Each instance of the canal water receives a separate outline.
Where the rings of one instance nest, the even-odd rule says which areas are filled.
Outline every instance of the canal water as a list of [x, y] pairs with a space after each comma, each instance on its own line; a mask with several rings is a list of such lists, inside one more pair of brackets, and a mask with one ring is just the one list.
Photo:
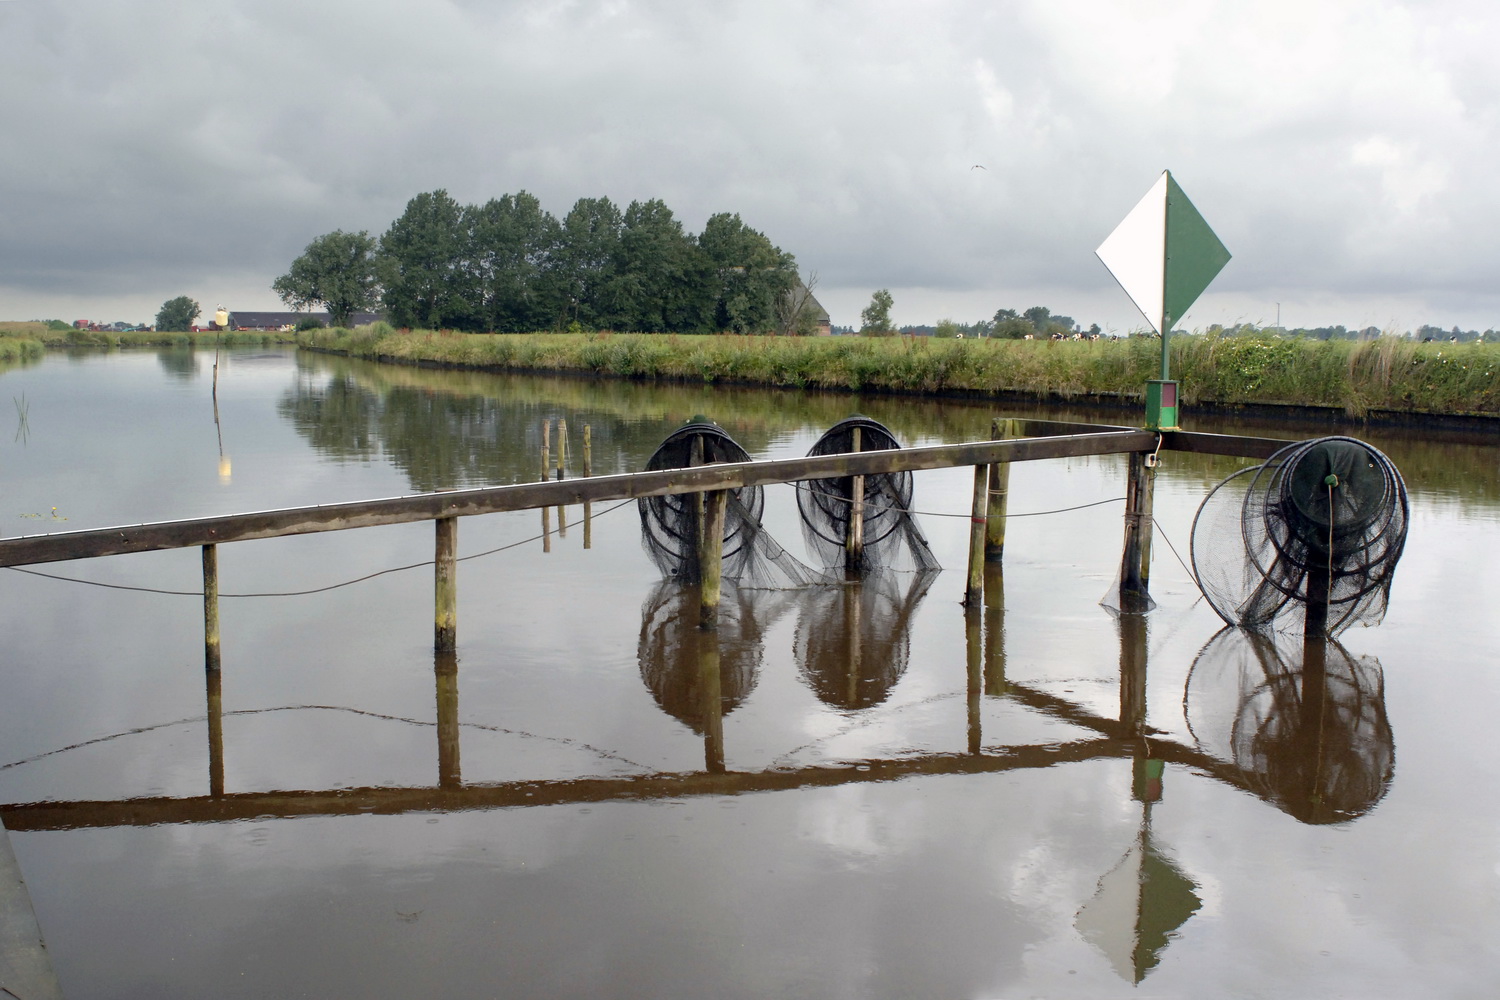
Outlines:
[[[223, 597], [222, 747], [211, 748], [202, 654], [199, 552], [189, 549], [35, 567], [67, 581], [0, 569], [0, 807], [62, 987], [69, 998], [180, 997], [1490, 997], [1500, 979], [1500, 669], [1500, 489], [1495, 435], [1364, 432], [1397, 462], [1411, 491], [1410, 535], [1383, 625], [1351, 630], [1326, 651], [1327, 713], [1308, 725], [1301, 645], [1225, 633], [1184, 566], [1194, 510], [1214, 484], [1247, 462], [1168, 453], [1158, 470], [1151, 614], [1117, 617], [1099, 605], [1118, 574], [1126, 462], [1111, 456], [1014, 465], [1003, 574], [991, 574], [989, 607], [967, 616], [962, 606], [971, 470], [917, 473], [913, 508], [943, 572], [887, 574], [858, 588], [728, 589], [717, 645], [694, 629], [693, 597], [665, 583], [643, 549], [634, 505], [555, 510], [520, 512], [460, 520], [456, 672], [432, 651], [432, 525], [385, 527], [220, 546], [221, 589]], [[899, 399], [438, 372], [271, 351], [226, 351], [215, 376], [211, 351], [51, 355], [0, 377], [0, 531], [9, 536], [535, 480], [545, 420], [567, 420], [569, 475], [579, 475], [585, 425], [595, 474], [640, 470], [663, 437], [696, 415], [714, 419], [755, 458], [801, 456], [826, 429], [857, 410], [884, 423], [908, 446], [983, 438], [997, 415], [1128, 423], [1130, 415]], [[765, 490], [765, 526], [792, 555], [806, 558], [792, 486]], [[1216, 423], [1187, 414], [1189, 427], [1300, 439], [1329, 427]], [[1144, 713], [1145, 739], [1129, 737], [1121, 716]], [[704, 663], [719, 663], [715, 698]]]

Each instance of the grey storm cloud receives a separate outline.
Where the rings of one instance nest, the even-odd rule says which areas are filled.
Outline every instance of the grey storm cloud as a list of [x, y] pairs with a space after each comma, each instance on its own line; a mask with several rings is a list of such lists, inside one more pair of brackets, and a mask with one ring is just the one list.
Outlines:
[[818, 274], [824, 289], [917, 288], [996, 296], [1037, 288], [1124, 300], [1091, 252], [1167, 166], [1235, 255], [1212, 291], [1228, 300], [1399, 297], [1472, 315], [1495, 312], [1497, 198], [1486, 169], [1496, 153], [1497, 80], [1486, 47], [1500, 17], [1482, 3], [1301, 2], [1120, 4], [1109, 2], [540, 2], [162, 0], [8, 0], [0, 5], [0, 312], [45, 312], [49, 297], [168, 296], [218, 280], [273, 301], [268, 284], [313, 237], [333, 229], [382, 231], [415, 193], [444, 187], [462, 202], [528, 189], [559, 216], [579, 197], [662, 198], [692, 230], [717, 211], [736, 212]]

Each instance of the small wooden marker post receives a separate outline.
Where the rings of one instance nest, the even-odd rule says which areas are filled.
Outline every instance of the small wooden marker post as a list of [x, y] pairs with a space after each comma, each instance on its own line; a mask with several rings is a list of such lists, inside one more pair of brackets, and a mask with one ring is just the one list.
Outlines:
[[[591, 458], [591, 425], [585, 424], [583, 430], [583, 477], [592, 477]], [[592, 535], [591, 512], [591, 501], [585, 500], [583, 504], [584, 528], [583, 549], [591, 549]]]
[[[989, 484], [986, 531], [984, 549], [985, 560], [989, 562], [1002, 562], [1005, 539], [1010, 463], [996, 463], [989, 466]], [[1019, 436], [1018, 429], [1019, 422], [1013, 418], [995, 418], [992, 422], [991, 440], [1004, 440]]]
[[435, 519], [435, 628], [434, 649], [440, 652], [456, 650], [456, 517], [446, 517]]
[[[850, 507], [845, 545], [845, 568], [847, 576], [858, 576], [864, 568], [864, 511], [865, 477], [857, 474], [850, 479]], [[851, 432], [852, 453], [862, 452], [862, 429], [856, 425]]]
[[[543, 421], [542, 430], [540, 481], [545, 483], [549, 478], [551, 422], [550, 418]], [[551, 553], [551, 528], [550, 507], [543, 505], [541, 509], [542, 543], [544, 553]]]
[[207, 544], [202, 547], [203, 596], [205, 643], [205, 668], [210, 673], [217, 673], [221, 666], [221, 652], [219, 606], [219, 584], [217, 562], [217, 547], [213, 544]]
[[206, 713], [208, 729], [210, 793], [211, 797], [222, 797], [225, 789], [224, 781], [221, 650], [219, 608], [219, 583], [216, 544], [205, 544], [202, 548], [205, 648]]
[[1128, 613], [1141, 613], [1150, 610], [1149, 581], [1152, 532], [1152, 508], [1155, 468], [1147, 464], [1148, 453], [1131, 453], [1129, 457], [1123, 548], [1119, 593], [1120, 611]]
[[558, 433], [556, 463], [556, 473], [555, 478], [560, 481], [565, 478], [565, 472], [567, 445], [567, 424], [565, 419], [559, 418], [558, 423]]
[[721, 592], [723, 537], [728, 491], [716, 490], [702, 495], [703, 499], [701, 526], [697, 537], [700, 589], [700, 626], [706, 629], [716, 629]]
[[974, 466], [974, 483], [971, 510], [971, 525], [967, 583], [963, 604], [967, 607], [978, 607], [982, 600], [983, 591], [990, 470], [989, 466]]

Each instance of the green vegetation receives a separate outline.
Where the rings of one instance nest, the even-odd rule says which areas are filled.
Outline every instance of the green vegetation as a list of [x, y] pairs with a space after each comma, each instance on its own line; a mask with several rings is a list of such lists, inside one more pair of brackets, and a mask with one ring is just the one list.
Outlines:
[[43, 323], [0, 323], [0, 358], [16, 350], [15, 344], [35, 343], [34, 353], [26, 356], [39, 356], [47, 348], [83, 347], [121, 348], [140, 347], [245, 346], [295, 342], [295, 334], [264, 331], [211, 331], [189, 332], [157, 331], [130, 331], [122, 332], [76, 329], [63, 324], [54, 327]]
[[[838, 338], [694, 337], [610, 334], [491, 336], [429, 331], [397, 332], [385, 323], [353, 330], [331, 329], [300, 334], [298, 344], [312, 349], [386, 361], [483, 369], [585, 373], [631, 378], [882, 392], [1021, 396], [1044, 400], [1136, 400], [1159, 370], [1159, 339], [1138, 337], [1117, 341], [936, 340], [931, 338]], [[1417, 343], [1392, 336], [1364, 342], [1287, 339], [1265, 336], [1174, 335], [1171, 342], [1172, 369], [1186, 404], [1330, 406], [1356, 418], [1375, 410], [1421, 413], [1500, 415], [1500, 344]]]
[[333, 326], [347, 326], [353, 313], [373, 306], [379, 298], [376, 252], [378, 242], [366, 232], [348, 233], [338, 230], [313, 240], [292, 264], [288, 273], [276, 279], [271, 287], [285, 303], [298, 311], [324, 305], [327, 309]]
[[871, 302], [861, 313], [861, 333], [869, 335], [889, 335], [893, 330], [890, 312], [893, 305], [893, 297], [887, 289], [882, 288], [873, 293]]
[[155, 327], [159, 332], [187, 332], [201, 312], [201, 306], [194, 300], [184, 295], [166, 301], [156, 315]]

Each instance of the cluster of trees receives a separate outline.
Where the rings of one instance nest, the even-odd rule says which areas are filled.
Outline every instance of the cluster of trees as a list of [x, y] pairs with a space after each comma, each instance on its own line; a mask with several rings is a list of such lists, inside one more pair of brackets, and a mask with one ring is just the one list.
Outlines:
[[801, 283], [794, 258], [732, 213], [715, 214], [698, 235], [689, 234], [662, 200], [633, 201], [623, 212], [607, 198], [581, 198], [561, 221], [546, 212], [534, 196], [523, 191], [476, 205], [460, 205], [444, 189], [416, 195], [382, 236], [338, 231], [315, 238], [271, 288], [292, 308], [326, 307], [335, 325], [345, 325], [351, 312], [379, 306], [397, 327], [504, 332], [573, 328], [647, 332], [808, 333], [813, 323], [810, 290], [816, 278]]
[[201, 312], [199, 304], [188, 296], [182, 295], [166, 301], [156, 315], [155, 322], [155, 330], [165, 332], [187, 332]]

